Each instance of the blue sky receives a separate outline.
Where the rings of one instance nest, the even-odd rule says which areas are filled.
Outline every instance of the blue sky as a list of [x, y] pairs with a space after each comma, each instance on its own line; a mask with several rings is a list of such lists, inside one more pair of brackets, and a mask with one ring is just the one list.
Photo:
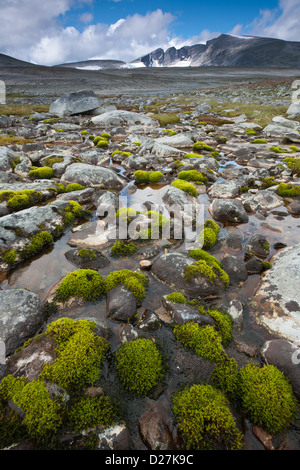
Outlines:
[[0, 22], [0, 52], [21, 59], [45, 65], [52, 65], [61, 63], [95, 58], [131, 61], [159, 47], [166, 48], [173, 46], [178, 47], [205, 42], [223, 33], [239, 35], [251, 35], [277, 38], [295, 41], [300, 41], [300, 0], [257, 0], [247, 1], [229, 0], [225, 2], [220, 0], [209, 1], [175, 0], [144, 2], [140, 0], [53, 0], [49, 1], [33, 0], [0, 0], [1, 11]]

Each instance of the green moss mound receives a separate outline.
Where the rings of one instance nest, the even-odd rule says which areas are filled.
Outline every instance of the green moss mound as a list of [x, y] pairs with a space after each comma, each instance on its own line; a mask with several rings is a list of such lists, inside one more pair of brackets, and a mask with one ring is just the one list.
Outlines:
[[53, 238], [51, 234], [49, 232], [45, 231], [41, 231], [40, 233], [34, 235], [29, 243], [27, 243], [25, 247], [21, 250], [19, 254], [21, 259], [26, 259], [40, 252], [45, 247], [52, 244], [53, 242]]
[[216, 223], [211, 219], [207, 219], [204, 225], [204, 229], [201, 233], [200, 235], [200, 239], [201, 241], [203, 236], [203, 248], [206, 249], [211, 249], [217, 243], [219, 231], [220, 231], [220, 228], [217, 223]]
[[193, 385], [181, 391], [176, 393], [173, 399], [173, 409], [178, 427], [185, 440], [187, 449], [204, 450], [239, 450], [243, 448], [243, 437], [236, 425], [234, 418], [229, 409], [229, 402], [223, 393], [209, 385]]
[[44, 383], [40, 380], [34, 380], [28, 383], [24, 378], [16, 378], [11, 375], [7, 375], [2, 381], [0, 385], [0, 395], [2, 399], [8, 400], [12, 400], [25, 414], [23, 423], [29, 435], [36, 438], [40, 442], [48, 440], [50, 436], [55, 434], [62, 424], [62, 406], [58, 401], [52, 400]]
[[166, 298], [167, 301], [177, 303], [185, 304], [186, 302], [186, 300], [183, 294], [176, 292], [169, 294]]
[[111, 250], [111, 255], [117, 257], [123, 257], [132, 256], [137, 251], [137, 247], [134, 243], [121, 240], [122, 241], [116, 241], [112, 247]]
[[32, 166], [33, 169], [29, 171], [29, 177], [31, 177], [34, 179], [50, 179], [54, 176], [54, 172], [52, 168], [46, 166], [44, 167], [39, 167], [41, 168], [33, 167]]
[[221, 360], [225, 354], [222, 345], [222, 337], [211, 325], [200, 327], [198, 323], [192, 322], [188, 322], [182, 325], [176, 325], [174, 328], [174, 334], [177, 340], [179, 340], [184, 346], [193, 350], [197, 354], [207, 360], [212, 362], [214, 361]]
[[85, 259], [93, 260], [97, 259], [97, 252], [91, 249], [87, 249], [83, 248], [78, 251], [78, 256], [79, 254], [80, 258]]
[[243, 409], [254, 423], [266, 430], [272, 434], [276, 434], [285, 430], [291, 424], [297, 413], [297, 402], [290, 384], [282, 372], [274, 366], [268, 365], [262, 367], [252, 364], [247, 364], [244, 368], [240, 369], [239, 376], [240, 396]]
[[300, 158], [294, 158], [288, 157], [283, 160], [283, 162], [285, 162], [287, 164], [288, 168], [292, 170], [292, 174], [294, 174], [299, 177], [300, 175]]
[[186, 181], [178, 179], [175, 179], [171, 184], [172, 187], [175, 187], [181, 190], [186, 192], [192, 196], [195, 197], [197, 197], [197, 189], [190, 183]]
[[76, 271], [69, 273], [63, 280], [57, 289], [55, 295], [55, 300], [59, 302], [66, 302], [69, 298], [76, 297], [81, 298], [87, 301], [95, 301], [101, 299], [105, 291], [105, 282], [102, 276], [96, 271], [89, 269], [81, 269]]
[[140, 273], [137, 273], [130, 270], [124, 269], [125, 270], [115, 271], [111, 272], [106, 278], [105, 283], [106, 293], [116, 286], [121, 284], [125, 286], [128, 290], [132, 292], [138, 301], [142, 301], [146, 295], [145, 291], [145, 287], [148, 281], [146, 276]]
[[193, 144], [193, 149], [199, 151], [203, 151], [214, 152], [215, 150], [214, 148], [202, 142], [197, 142]]
[[135, 181], [139, 183], [159, 183], [163, 177], [163, 175], [162, 173], [158, 171], [154, 172], [150, 172], [139, 170], [137, 170], [134, 174]]
[[10, 211], [17, 211], [25, 209], [39, 203], [43, 202], [44, 198], [39, 191], [30, 190], [10, 191], [4, 190], [6, 191], [0, 191], [0, 202], [6, 201], [7, 206]]
[[45, 364], [40, 377], [44, 380], [48, 380], [59, 385], [68, 391], [72, 391], [81, 390], [85, 387], [92, 386], [97, 382], [104, 359], [109, 347], [107, 340], [94, 334], [96, 323], [88, 320], [74, 320], [67, 318], [62, 318], [49, 325], [45, 333], [52, 337], [56, 343], [56, 348], [55, 350], [56, 358], [54, 362]]
[[178, 173], [178, 179], [188, 181], [193, 181], [197, 183], [198, 184], [202, 184], [206, 182], [207, 182], [208, 179], [207, 176], [200, 172], [196, 170], [190, 170], [188, 171], [182, 171]]
[[126, 389], [137, 394], [146, 394], [161, 381], [163, 374], [162, 357], [156, 346], [151, 340], [145, 339], [139, 339], [125, 343], [116, 351], [116, 368], [121, 381]]
[[203, 258], [197, 261], [192, 265], [187, 266], [185, 269], [184, 277], [187, 282], [191, 282], [195, 277], [202, 276], [206, 277], [212, 284], [218, 278], [227, 288], [229, 285], [229, 279], [228, 274], [224, 271], [219, 262], [214, 261], [214, 257], [211, 258], [207, 257]]
[[277, 194], [282, 197], [291, 197], [300, 196], [300, 186], [292, 186], [291, 184], [287, 183], [280, 183], [277, 190]]
[[71, 428], [79, 431], [87, 428], [104, 426], [106, 427], [111, 425], [117, 412], [114, 406], [109, 398], [104, 396], [95, 398], [83, 397], [75, 402], [70, 408], [68, 413], [69, 423]]
[[67, 185], [65, 189], [65, 192], [69, 192], [83, 190], [85, 189], [85, 187], [77, 183], [72, 183], [68, 185]]
[[216, 258], [208, 253], [204, 250], [200, 249], [195, 249], [197, 250], [192, 250], [189, 252], [189, 256], [194, 259], [197, 260], [203, 260], [207, 262], [209, 264], [216, 264], [222, 267], [222, 263]]

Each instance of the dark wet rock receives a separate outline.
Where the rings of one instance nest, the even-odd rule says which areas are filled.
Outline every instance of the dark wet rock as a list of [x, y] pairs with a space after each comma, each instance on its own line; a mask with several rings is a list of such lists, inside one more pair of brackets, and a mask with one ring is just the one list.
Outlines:
[[117, 285], [116, 287], [112, 288], [109, 292], [107, 296], [107, 316], [115, 321], [127, 322], [134, 319], [136, 312], [137, 307], [136, 300], [135, 296], [122, 285]]
[[68, 261], [82, 269], [102, 269], [110, 264], [110, 260], [100, 253], [96, 251], [90, 250], [95, 254], [96, 258], [91, 257], [87, 256], [86, 257], [78, 255], [80, 250], [76, 249], [74, 250], [70, 250], [65, 253], [65, 256]]
[[272, 268], [267, 271], [264, 275], [261, 283], [251, 303], [251, 314], [254, 315], [258, 322], [267, 327], [268, 329], [291, 342], [300, 342], [299, 316], [300, 306], [300, 292], [298, 287], [300, 283], [300, 243], [292, 247], [289, 247], [276, 254], [272, 259]]
[[251, 237], [249, 241], [245, 246], [245, 250], [246, 254], [251, 255], [257, 256], [259, 258], [265, 258], [269, 255], [270, 251], [270, 246], [265, 236], [264, 236], [260, 234], [256, 234]]
[[223, 246], [227, 248], [229, 250], [234, 252], [238, 252], [242, 250], [243, 247], [242, 242], [244, 238], [244, 235], [242, 231], [237, 227], [232, 226], [234, 227], [228, 227], [226, 228], [226, 232], [224, 238], [223, 237], [223, 233], [219, 233], [219, 239]]
[[230, 156], [234, 160], [239, 164], [244, 165], [242, 164], [247, 164], [255, 155], [257, 150], [256, 150], [255, 146], [243, 145], [232, 153]]
[[152, 258], [157, 255], [160, 251], [161, 249], [160, 247], [153, 244], [150, 244], [150, 245], [143, 247], [141, 247], [137, 253], [141, 258], [142, 259], [147, 259]]
[[107, 189], [114, 189], [119, 190], [123, 188], [126, 183], [124, 179], [119, 176], [113, 171], [110, 169], [103, 167], [96, 166], [83, 163], [75, 163], [70, 165], [69, 165], [61, 179], [61, 183], [76, 183], [84, 185], [84, 186], [99, 187], [101, 186]]
[[146, 309], [142, 314], [137, 324], [137, 327], [143, 331], [152, 331], [157, 329], [161, 327], [161, 323], [158, 317], [154, 312], [149, 309]]
[[43, 368], [44, 364], [50, 363], [55, 360], [55, 354], [54, 352], [56, 344], [51, 337], [42, 335], [37, 337], [26, 346], [25, 348], [18, 351], [8, 359], [6, 366], [6, 375], [12, 374], [16, 377], [25, 377], [27, 381], [37, 380]]
[[71, 93], [66, 95], [59, 98], [51, 104], [49, 111], [51, 113], [60, 116], [70, 115], [83, 114], [99, 107], [99, 101], [94, 92], [89, 90], [83, 90]]
[[300, 200], [295, 200], [291, 202], [287, 207], [288, 212], [293, 215], [300, 215]]
[[222, 264], [223, 268], [228, 275], [230, 280], [230, 285], [239, 285], [247, 280], [248, 276], [248, 273], [244, 262], [240, 259], [234, 256], [226, 255], [222, 258]]
[[298, 399], [300, 399], [300, 349], [299, 344], [294, 344], [286, 340], [282, 339], [274, 339], [266, 342], [263, 346], [261, 351], [263, 357], [267, 364], [277, 367], [280, 371], [284, 373], [291, 383], [294, 391]]
[[212, 318], [208, 315], [201, 314], [194, 308], [188, 304], [184, 304], [172, 302], [166, 300], [166, 295], [162, 299], [162, 303], [171, 316], [172, 322], [176, 324], [181, 324], [186, 323], [191, 321], [197, 323], [202, 326], [210, 325], [214, 327], [214, 322]]
[[36, 294], [24, 289], [0, 290], [0, 302], [1, 306], [0, 317], [0, 328], [1, 340], [5, 342], [7, 356], [13, 353], [18, 347], [22, 346], [24, 342], [35, 334], [43, 321], [43, 312], [42, 303], [39, 296]]
[[148, 405], [145, 412], [143, 414], [138, 420], [138, 426], [140, 435], [148, 450], [162, 451], [173, 450], [180, 450], [184, 449], [184, 443], [181, 437], [179, 436], [178, 431], [173, 421], [170, 410], [170, 407], [165, 398], [157, 402], [152, 400], [148, 400]]
[[253, 255], [246, 263], [246, 268], [249, 275], [254, 274], [260, 274], [263, 270], [263, 264], [261, 260], [254, 256]]
[[182, 253], [170, 253], [164, 254], [156, 258], [153, 263], [152, 272], [158, 279], [167, 284], [175, 290], [183, 292], [187, 297], [194, 298], [200, 298], [217, 297], [225, 291], [225, 285], [218, 279], [216, 279], [212, 282], [204, 276], [199, 275], [189, 282], [185, 280], [184, 276], [186, 267], [194, 264], [194, 261], [186, 255]]
[[130, 433], [125, 423], [121, 422], [113, 425], [107, 428], [98, 431], [97, 434], [99, 439], [99, 443], [96, 449], [100, 450], [119, 451], [126, 450], [130, 449]]
[[223, 222], [240, 223], [247, 223], [249, 219], [247, 214], [241, 201], [237, 200], [227, 199], [228, 200], [215, 199], [210, 206], [209, 210], [214, 218], [219, 221]]

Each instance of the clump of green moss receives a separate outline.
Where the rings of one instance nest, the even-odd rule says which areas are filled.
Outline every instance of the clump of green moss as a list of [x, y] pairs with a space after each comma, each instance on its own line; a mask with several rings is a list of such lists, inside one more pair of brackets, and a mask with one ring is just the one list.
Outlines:
[[163, 177], [163, 175], [162, 173], [158, 171], [154, 172], [150, 172], [139, 170], [137, 170], [134, 174], [135, 181], [139, 183], [159, 183]]
[[40, 443], [51, 437], [49, 436], [56, 434], [62, 423], [62, 405], [56, 400], [52, 400], [48, 391], [43, 381], [39, 380], [34, 380], [28, 383], [24, 378], [16, 378], [11, 375], [7, 375], [2, 381], [0, 385], [0, 396], [6, 400], [12, 400], [25, 414], [23, 424], [30, 436], [35, 437]]
[[222, 337], [211, 325], [200, 327], [198, 323], [192, 322], [188, 322], [182, 325], [176, 325], [174, 328], [174, 332], [176, 339], [180, 341], [184, 346], [191, 349], [200, 356], [209, 361], [215, 361], [220, 360], [224, 357], [225, 353], [222, 346]]
[[44, 247], [49, 245], [53, 243], [53, 238], [51, 234], [49, 232], [45, 231], [41, 231], [41, 232], [36, 234], [32, 237], [31, 241], [27, 243], [23, 249], [21, 250], [19, 254], [21, 259], [26, 259], [40, 252]]
[[223, 393], [210, 385], [193, 385], [181, 391], [177, 392], [173, 398], [173, 409], [178, 427], [185, 440], [187, 449], [204, 450], [241, 450], [243, 447], [243, 437], [236, 425], [234, 418], [229, 409], [229, 402]]
[[272, 264], [271, 263], [267, 261], [263, 261], [262, 263], [263, 269], [264, 271], [268, 270], [272, 268]]
[[141, 214], [148, 216], [150, 223], [150, 227], [147, 229], [136, 231], [135, 236], [136, 239], [144, 239], [148, 240], [157, 239], [162, 235], [164, 229], [169, 225], [170, 221], [164, 216], [158, 212], [153, 210], [151, 211], [144, 212]]
[[184, 295], [178, 292], [174, 292], [170, 294], [166, 297], [167, 302], [168, 301], [171, 302], [184, 304], [186, 303], [186, 299], [185, 299]]
[[177, 178], [181, 180], [189, 181], [193, 181], [197, 183], [198, 184], [202, 184], [206, 182], [207, 182], [208, 179], [206, 175], [196, 170], [190, 170], [188, 171], [183, 171], [179, 172]]
[[[48, 156], [50, 157], [45, 158], [44, 163], [45, 161], [46, 166], [52, 168], [52, 167], [54, 164], [63, 162], [63, 157], [54, 157]], [[57, 129], [56, 131], [58, 131]]]
[[78, 256], [79, 254], [80, 258], [93, 260], [96, 259], [97, 259], [97, 253], [92, 249], [83, 248], [78, 251]]
[[90, 212], [86, 210], [76, 201], [69, 200], [68, 202], [68, 206], [64, 209], [63, 220], [64, 224], [67, 225], [73, 223], [75, 219], [85, 218], [86, 217], [90, 215]]
[[6, 250], [2, 251], [0, 255], [6, 264], [10, 267], [14, 266], [17, 259], [17, 251], [13, 249], [9, 250]]
[[163, 376], [163, 368], [161, 355], [155, 344], [151, 340], [145, 339], [138, 339], [136, 340], [123, 343], [116, 353], [116, 368], [121, 381], [126, 389], [137, 394], [146, 394], [162, 380]]
[[266, 365], [262, 367], [252, 364], [248, 364], [239, 370], [239, 377], [240, 397], [243, 409], [254, 423], [266, 430], [272, 434], [276, 434], [286, 429], [292, 422], [298, 412], [297, 402], [293, 392], [292, 386], [282, 372], [274, 366], [270, 365]]
[[266, 177], [268, 178], [263, 178], [262, 182], [262, 186], [264, 189], [267, 188], [277, 185], [277, 183], [275, 181], [274, 177]]
[[161, 127], [164, 127], [170, 124], [179, 123], [180, 121], [180, 119], [178, 115], [174, 114], [153, 114], [150, 116], [154, 119], [159, 121]]
[[83, 397], [77, 400], [69, 409], [68, 414], [69, 423], [72, 428], [79, 431], [87, 428], [104, 426], [106, 427], [112, 424], [117, 412], [114, 406], [109, 398], [104, 396], [95, 398]]
[[128, 290], [132, 292], [138, 301], [142, 301], [145, 296], [145, 287], [147, 283], [147, 277], [140, 273], [134, 272], [130, 270], [124, 269], [125, 270], [115, 271], [111, 272], [106, 278], [105, 283], [106, 293], [116, 286], [121, 284], [125, 286]]
[[236, 400], [239, 388], [239, 374], [238, 365], [235, 359], [224, 356], [221, 361], [217, 361], [215, 367], [211, 376], [212, 383], [224, 393], [229, 399]]
[[276, 153], [288, 153], [288, 151], [280, 146], [272, 146], [270, 147], [269, 148], [269, 149]]
[[246, 134], [249, 136], [253, 136], [257, 135], [257, 132], [253, 129], [245, 129]]
[[288, 157], [284, 159], [283, 162], [286, 163], [289, 169], [292, 170], [292, 174], [295, 174], [296, 176], [300, 176], [300, 158], [294, 158]]
[[299, 196], [300, 194], [300, 186], [293, 186], [289, 183], [280, 183], [277, 190], [277, 194], [282, 197], [292, 197]]
[[167, 135], [172, 136], [177, 135], [177, 132], [175, 130], [169, 129], [165, 129], [164, 128], [163, 133], [169, 134]]
[[88, 320], [74, 320], [67, 318], [62, 318], [47, 326], [46, 335], [51, 336], [56, 343], [55, 353], [56, 357], [54, 362], [44, 364], [40, 378], [55, 383], [68, 391], [78, 391], [86, 387], [95, 385], [99, 377], [100, 370], [109, 347], [108, 341], [104, 338], [95, 334], [96, 323]]
[[93, 139], [93, 142], [97, 147], [102, 148], [108, 148], [109, 144], [109, 141], [105, 138], [101, 136], [98, 136]]
[[134, 243], [126, 241], [121, 240], [115, 242], [111, 249], [111, 252], [112, 256], [121, 257], [125, 257], [133, 255], [137, 250], [137, 246]]
[[222, 263], [216, 258], [208, 253], [204, 250], [200, 249], [195, 249], [197, 250], [192, 250], [189, 252], [189, 256], [194, 259], [199, 260], [203, 260], [207, 262], [209, 264], [213, 264], [215, 263], [222, 267]]
[[132, 153], [130, 152], [123, 151], [119, 150], [115, 150], [112, 154], [111, 156], [113, 157], [117, 155], [127, 158], [127, 157], [132, 156]]
[[70, 183], [72, 184], [68, 184], [65, 189], [65, 192], [69, 192], [83, 190], [85, 189], [85, 187], [77, 183]]
[[31, 177], [35, 179], [50, 179], [54, 176], [54, 172], [53, 169], [47, 166], [43, 166], [45, 167], [32, 167], [32, 168], [29, 172], [29, 177]]
[[173, 187], [175, 187], [181, 190], [186, 192], [192, 196], [195, 197], [197, 197], [197, 190], [194, 186], [194, 185], [186, 181], [177, 179], [171, 183], [172, 188]]
[[184, 278], [187, 282], [191, 282], [195, 278], [199, 276], [203, 276], [209, 280], [211, 284], [218, 278], [227, 288], [229, 285], [229, 279], [228, 274], [221, 268], [219, 263], [211, 259], [205, 258], [207, 259], [201, 259], [197, 261], [193, 264], [186, 267], [185, 269]]
[[203, 236], [203, 246], [205, 249], [209, 249], [213, 247], [216, 243], [218, 239], [218, 236], [220, 229], [219, 225], [215, 223], [212, 219], [208, 219], [205, 223], [203, 233], [202, 231], [200, 235], [200, 239], [201, 241]]
[[199, 151], [203, 151], [214, 152], [215, 150], [215, 149], [207, 144], [206, 144], [202, 142], [197, 142], [193, 144], [193, 149]]
[[268, 143], [267, 140], [258, 138], [257, 139], [253, 139], [251, 142], [251, 143], [256, 144], [266, 144]]
[[102, 298], [105, 291], [105, 282], [102, 276], [96, 271], [89, 269], [81, 269], [67, 274], [57, 289], [55, 295], [55, 300], [59, 302], [64, 302], [70, 298], [75, 297], [81, 298], [87, 301], [95, 301]]
[[0, 202], [6, 201], [7, 206], [10, 211], [17, 211], [25, 209], [41, 202], [45, 199], [39, 191], [31, 190], [10, 191], [4, 190], [6, 191], [0, 191]]

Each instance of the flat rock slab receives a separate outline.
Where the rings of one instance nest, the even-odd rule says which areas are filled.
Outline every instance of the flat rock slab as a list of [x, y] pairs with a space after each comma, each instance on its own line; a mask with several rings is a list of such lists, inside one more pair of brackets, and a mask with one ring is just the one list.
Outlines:
[[35, 334], [41, 323], [42, 319], [42, 303], [38, 295], [27, 290], [23, 289], [0, 290], [0, 302], [1, 306], [0, 315], [0, 338], [5, 344], [7, 356], [13, 353], [18, 347], [22, 346], [24, 342]]
[[51, 104], [49, 111], [51, 113], [60, 116], [81, 114], [90, 111], [99, 107], [99, 101], [94, 92], [89, 90], [83, 90], [71, 93], [66, 95], [59, 98]]
[[141, 113], [132, 112], [124, 110], [112, 110], [94, 117], [91, 120], [93, 124], [98, 125], [108, 126], [109, 125], [114, 126], [118, 126], [127, 125], [127, 126], [139, 124], [152, 127], [158, 127], [158, 122], [147, 116], [146, 116]]
[[106, 189], [113, 189], [120, 190], [126, 185], [126, 181], [115, 173], [114, 171], [108, 168], [82, 163], [74, 163], [69, 166], [64, 174], [61, 179], [61, 183], [77, 183], [86, 186], [94, 187], [98, 187], [102, 186]]
[[255, 315], [258, 321], [267, 327], [271, 331], [292, 342], [300, 342], [300, 291], [299, 287], [300, 283], [300, 243], [292, 247], [286, 248], [276, 255], [273, 259], [272, 268], [266, 272], [260, 285], [251, 303], [251, 309], [252, 315]]

